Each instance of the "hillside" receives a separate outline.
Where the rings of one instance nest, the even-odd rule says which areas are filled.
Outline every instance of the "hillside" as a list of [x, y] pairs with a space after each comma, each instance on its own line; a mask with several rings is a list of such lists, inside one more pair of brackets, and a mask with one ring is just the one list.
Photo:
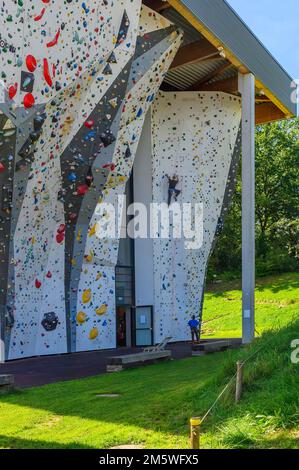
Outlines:
[[[1, 431], [0, 448], [108, 448], [112, 446], [135, 443], [147, 448], [189, 448], [188, 427], [189, 418], [194, 415], [203, 416], [234, 373], [236, 361], [255, 355], [245, 365], [245, 389], [243, 399], [237, 407], [234, 403], [233, 390], [228, 390], [202, 426], [202, 448], [299, 448], [299, 366], [291, 363], [291, 341], [299, 337], [298, 301], [298, 275], [289, 275], [261, 281], [257, 293], [265, 292], [268, 304], [261, 304], [261, 311], [258, 315], [258, 325], [263, 326], [261, 316], [267, 316], [266, 327], [271, 325], [271, 317], [276, 328], [264, 333], [250, 347], [203, 357], [196, 357], [123, 372], [115, 375], [106, 375], [70, 382], [59, 383], [38, 388], [15, 392], [0, 398]], [[228, 301], [223, 291], [214, 291], [209, 293], [205, 309], [211, 304], [211, 313], [217, 302], [219, 311], [225, 311]], [[99, 393], [117, 393], [119, 398], [98, 398]], [[237, 335], [239, 331], [223, 323], [223, 327]], [[278, 328], [277, 319], [278, 313], [280, 324]]]

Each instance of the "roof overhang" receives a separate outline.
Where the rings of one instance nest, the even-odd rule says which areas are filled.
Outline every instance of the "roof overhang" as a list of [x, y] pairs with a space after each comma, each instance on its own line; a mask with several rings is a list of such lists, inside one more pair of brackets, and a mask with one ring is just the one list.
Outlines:
[[[143, 1], [161, 14], [166, 14], [168, 9], [173, 8], [199, 33], [206, 43], [206, 47], [198, 41], [198, 52], [201, 61], [213, 56], [213, 51], [209, 49], [208, 44], [216, 51], [221, 51], [221, 54], [228, 62], [220, 64], [219, 70], [224, 71], [231, 64], [237, 72], [244, 74], [250, 72], [255, 75], [256, 80], [258, 117], [257, 124], [274, 120], [297, 116], [297, 104], [294, 98], [296, 90], [296, 84], [292, 79], [228, 4], [225, 0], [145, 0]], [[200, 83], [205, 83], [199, 89], [226, 91], [231, 93], [238, 92], [237, 83], [237, 76], [230, 76], [223, 80], [215, 81], [212, 69], [207, 76], [211, 78], [211, 83], [200, 79]], [[183, 66], [182, 58], [188, 53], [189, 60], [195, 63], [196, 53], [196, 43], [184, 45], [176, 58], [172, 69]]]

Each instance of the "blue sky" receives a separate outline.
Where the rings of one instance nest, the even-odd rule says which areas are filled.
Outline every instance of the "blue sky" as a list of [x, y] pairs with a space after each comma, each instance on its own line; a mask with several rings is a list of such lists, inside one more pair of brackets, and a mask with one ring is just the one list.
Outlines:
[[227, 0], [228, 2], [256, 35], [293, 78], [299, 78], [299, 0]]

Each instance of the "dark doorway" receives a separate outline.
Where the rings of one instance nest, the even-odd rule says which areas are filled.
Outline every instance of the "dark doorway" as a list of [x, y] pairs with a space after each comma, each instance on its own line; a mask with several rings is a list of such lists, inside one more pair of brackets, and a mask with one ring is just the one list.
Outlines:
[[127, 311], [125, 307], [117, 307], [116, 311], [117, 319], [117, 347], [126, 347], [127, 345]]

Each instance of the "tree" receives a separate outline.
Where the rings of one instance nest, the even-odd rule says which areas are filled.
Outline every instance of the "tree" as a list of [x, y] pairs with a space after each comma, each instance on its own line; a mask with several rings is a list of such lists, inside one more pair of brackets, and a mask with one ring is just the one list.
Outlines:
[[299, 120], [295, 120], [278, 122], [257, 127], [256, 132], [256, 207], [257, 229], [257, 256], [265, 257], [270, 247], [269, 242], [270, 231], [277, 222], [282, 219], [292, 220], [298, 216], [299, 203], [298, 196], [299, 158]]
[[[283, 255], [286, 260], [285, 266], [289, 265], [287, 259], [298, 260], [299, 216], [299, 118], [287, 121], [282, 121], [256, 127], [256, 230], [257, 262], [266, 260], [275, 257], [275, 253], [279, 253], [279, 260], [275, 269], [279, 270]], [[220, 272], [241, 269], [241, 171], [239, 171], [235, 194], [222, 232], [210, 263], [210, 276], [212, 271]]]

